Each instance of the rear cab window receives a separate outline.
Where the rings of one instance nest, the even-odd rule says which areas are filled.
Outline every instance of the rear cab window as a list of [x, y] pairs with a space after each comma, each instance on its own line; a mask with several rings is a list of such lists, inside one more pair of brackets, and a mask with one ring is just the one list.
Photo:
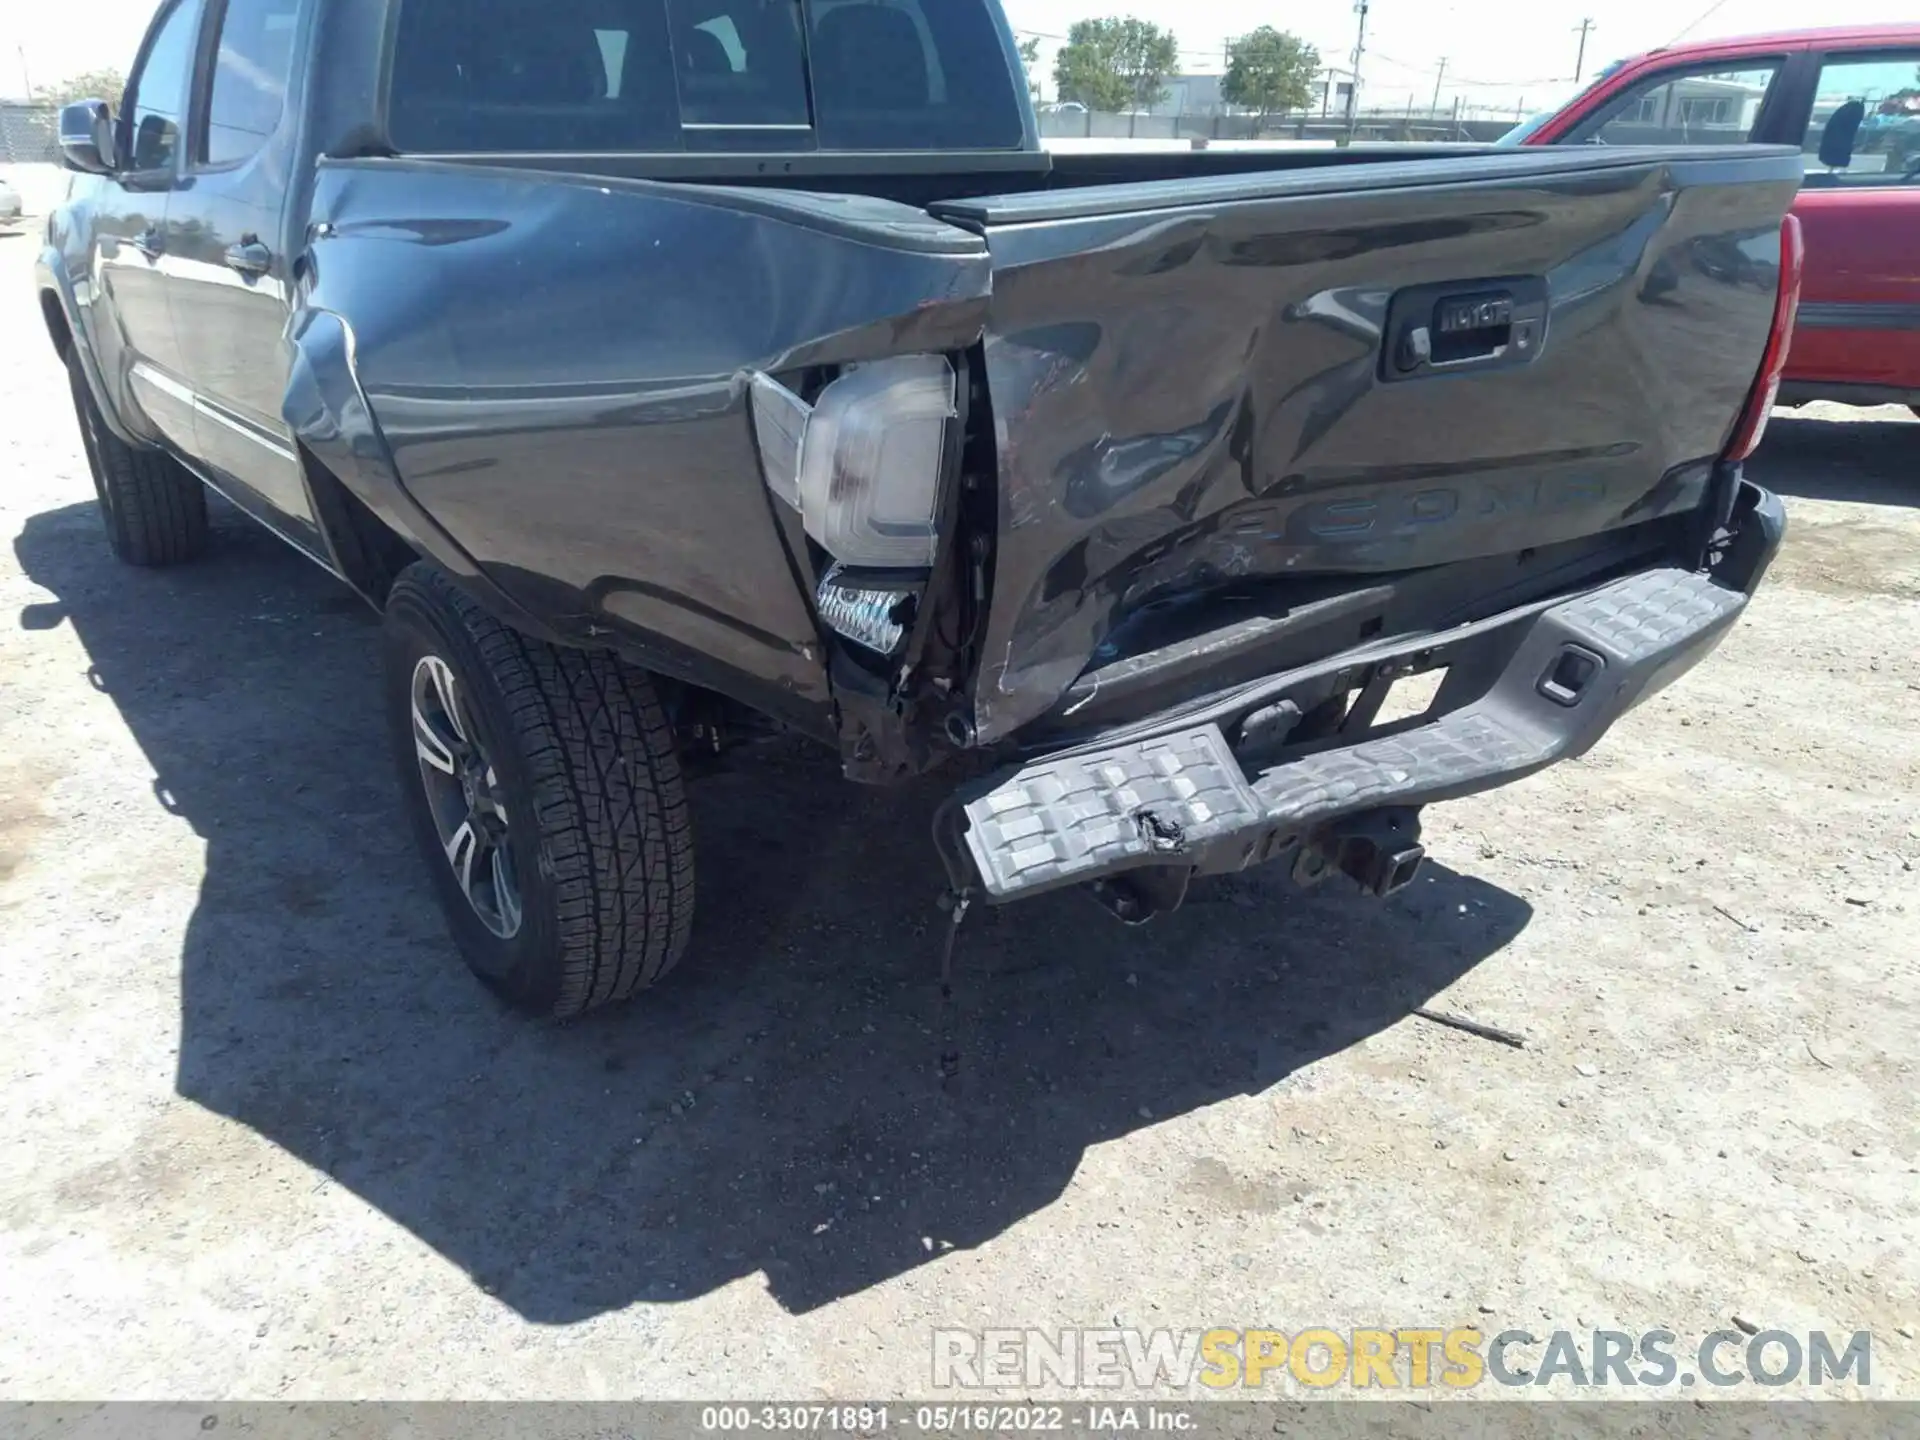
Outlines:
[[980, 0], [403, 0], [392, 60], [389, 130], [396, 149], [417, 153], [992, 150], [1021, 148], [1026, 121], [996, 20]]

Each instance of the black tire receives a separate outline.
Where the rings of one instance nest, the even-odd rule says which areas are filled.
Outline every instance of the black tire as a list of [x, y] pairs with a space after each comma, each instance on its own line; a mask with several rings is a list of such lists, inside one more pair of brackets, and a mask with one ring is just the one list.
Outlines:
[[[562, 1018], [625, 998], [661, 979], [683, 955], [694, 914], [694, 879], [691, 823], [672, 731], [650, 677], [610, 655], [556, 647], [524, 636], [493, 618], [436, 568], [423, 562], [407, 567], [390, 591], [386, 611], [387, 702], [400, 779], [413, 826], [459, 946], [474, 973], [513, 1006]], [[463, 711], [503, 808], [509, 888], [517, 893], [517, 930], [505, 936], [490, 925], [451, 864], [415, 735], [415, 681], [428, 657], [437, 657], [451, 672]], [[489, 909], [499, 923], [506, 906]]]
[[133, 448], [120, 439], [105, 425], [75, 349], [70, 345], [67, 360], [70, 385], [86, 455], [112, 552], [124, 563], [148, 568], [179, 564], [197, 558], [206, 548], [209, 529], [205, 489], [196, 477], [163, 451]]

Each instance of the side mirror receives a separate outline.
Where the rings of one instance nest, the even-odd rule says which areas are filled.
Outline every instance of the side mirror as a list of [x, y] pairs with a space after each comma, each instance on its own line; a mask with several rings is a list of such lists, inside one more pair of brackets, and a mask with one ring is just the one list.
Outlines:
[[60, 150], [66, 167], [71, 170], [93, 174], [113, 174], [119, 167], [116, 132], [110, 106], [104, 100], [90, 99], [65, 105], [60, 112], [58, 133]]

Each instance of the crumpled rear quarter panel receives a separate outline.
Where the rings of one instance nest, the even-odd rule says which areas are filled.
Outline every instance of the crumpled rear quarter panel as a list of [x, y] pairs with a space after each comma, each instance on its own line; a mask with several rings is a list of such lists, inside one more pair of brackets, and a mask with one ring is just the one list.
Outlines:
[[[763, 484], [743, 383], [748, 371], [968, 346], [980, 337], [989, 275], [981, 242], [907, 210], [861, 239], [845, 225], [813, 225], [814, 200], [781, 217], [778, 191], [746, 207], [690, 187], [435, 162], [370, 161], [322, 166], [304, 306], [339, 313], [353, 333], [353, 366], [408, 493], [507, 594], [558, 630], [616, 635], [643, 661], [786, 714], [823, 707], [829, 697], [816, 625]], [[891, 248], [893, 227], [921, 248]]]

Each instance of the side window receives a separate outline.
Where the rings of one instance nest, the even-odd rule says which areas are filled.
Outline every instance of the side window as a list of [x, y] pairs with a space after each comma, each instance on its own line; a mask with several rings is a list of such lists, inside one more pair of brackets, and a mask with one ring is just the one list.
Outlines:
[[132, 169], [140, 172], [171, 169], [177, 159], [189, 78], [194, 62], [200, 13], [199, 0], [181, 0], [165, 16], [151, 36], [129, 87], [126, 111]]
[[1827, 57], [1822, 65], [1803, 149], [1808, 187], [1920, 184], [1920, 52]]
[[1777, 61], [1737, 68], [1662, 74], [1647, 79], [1572, 131], [1562, 143], [1596, 143], [1610, 145], [1702, 145], [1746, 143], [1754, 130], [1761, 106], [1781, 66]]
[[257, 152], [280, 122], [292, 68], [294, 31], [298, 0], [227, 0], [222, 20], [209, 100], [204, 161], [215, 166], [240, 162]]

